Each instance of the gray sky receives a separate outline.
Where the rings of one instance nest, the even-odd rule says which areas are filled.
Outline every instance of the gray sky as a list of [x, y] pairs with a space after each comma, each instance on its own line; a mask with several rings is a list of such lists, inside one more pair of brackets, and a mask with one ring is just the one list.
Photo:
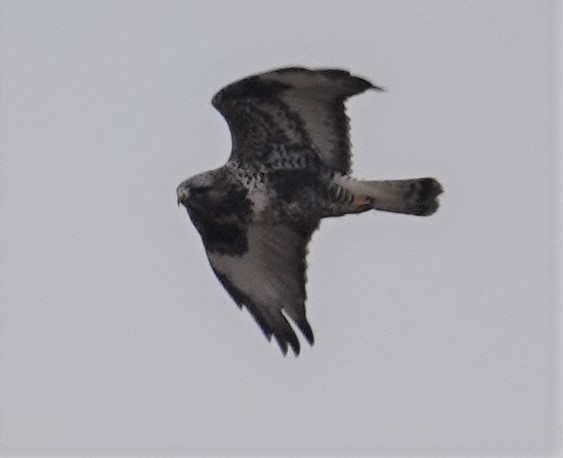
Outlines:
[[[0, 452], [114, 453], [263, 452], [451, 453], [549, 452], [554, 440], [555, 280], [553, 273], [555, 182], [553, 75], [553, 1], [450, 1], [390, 0], [362, 2], [108, 2], [3, 2], [1, 14], [0, 297]], [[247, 311], [239, 311], [212, 274], [199, 237], [183, 209], [176, 207], [175, 187], [188, 176], [221, 165], [229, 155], [230, 137], [225, 123], [210, 104], [210, 97], [222, 86], [248, 74], [288, 65], [347, 68], [389, 91], [363, 95], [350, 101], [355, 176], [374, 179], [436, 176], [446, 189], [439, 212], [430, 218], [374, 213], [325, 221], [309, 247], [308, 315], [317, 340], [313, 348], [304, 345], [300, 358], [282, 357], [275, 343], [268, 344]]]

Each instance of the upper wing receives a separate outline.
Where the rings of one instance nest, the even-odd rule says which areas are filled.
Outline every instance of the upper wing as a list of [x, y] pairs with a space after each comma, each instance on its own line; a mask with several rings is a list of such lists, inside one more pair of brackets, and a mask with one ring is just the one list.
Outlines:
[[311, 70], [303, 68], [285, 68], [248, 77], [225, 87], [214, 96], [212, 103], [225, 118], [229, 126], [232, 136], [233, 150], [230, 159], [237, 162], [257, 162], [264, 161], [274, 145], [284, 145], [290, 148], [316, 150], [323, 164], [336, 171], [345, 174], [350, 170], [349, 120], [345, 113], [344, 101], [349, 97], [369, 89], [380, 89], [364, 79], [351, 75], [348, 71], [333, 69]]
[[306, 251], [312, 232], [318, 227], [318, 223], [292, 227], [285, 225], [270, 226], [266, 225], [250, 225], [247, 232], [248, 250], [242, 255], [231, 256], [208, 251], [208, 257], [214, 272], [225, 288], [239, 306], [246, 306], [268, 339], [273, 335], [285, 355], [289, 344], [297, 356], [300, 350], [299, 340], [282, 311], [294, 321], [310, 343], [314, 342], [313, 332], [307, 320], [305, 308], [306, 292], [305, 288], [306, 278]]

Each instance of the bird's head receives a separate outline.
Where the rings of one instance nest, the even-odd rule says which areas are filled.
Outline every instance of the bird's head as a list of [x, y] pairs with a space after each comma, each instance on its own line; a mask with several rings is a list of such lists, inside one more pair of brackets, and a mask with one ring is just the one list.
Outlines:
[[218, 178], [218, 171], [214, 170], [196, 175], [182, 182], [177, 188], [177, 199], [178, 205], [183, 204], [186, 208], [203, 207], [212, 197], [214, 188]]

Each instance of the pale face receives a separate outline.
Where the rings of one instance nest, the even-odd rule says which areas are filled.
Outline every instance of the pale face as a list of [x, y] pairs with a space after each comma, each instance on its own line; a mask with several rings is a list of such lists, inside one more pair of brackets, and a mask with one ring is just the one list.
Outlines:
[[195, 175], [182, 182], [177, 188], [177, 195], [178, 203], [181, 203], [185, 206], [196, 203], [195, 201], [199, 200], [198, 196], [205, 195], [214, 188], [218, 178], [218, 169]]

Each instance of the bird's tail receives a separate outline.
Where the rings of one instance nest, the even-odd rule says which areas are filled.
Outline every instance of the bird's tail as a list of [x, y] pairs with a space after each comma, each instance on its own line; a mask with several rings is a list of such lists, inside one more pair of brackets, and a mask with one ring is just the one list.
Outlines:
[[443, 190], [439, 182], [433, 178], [420, 178], [418, 179], [363, 181], [359, 180], [347, 183], [346, 188], [353, 193], [355, 200], [358, 204], [357, 211], [364, 211], [370, 208], [383, 211], [424, 216], [432, 215], [439, 208], [438, 196]]

